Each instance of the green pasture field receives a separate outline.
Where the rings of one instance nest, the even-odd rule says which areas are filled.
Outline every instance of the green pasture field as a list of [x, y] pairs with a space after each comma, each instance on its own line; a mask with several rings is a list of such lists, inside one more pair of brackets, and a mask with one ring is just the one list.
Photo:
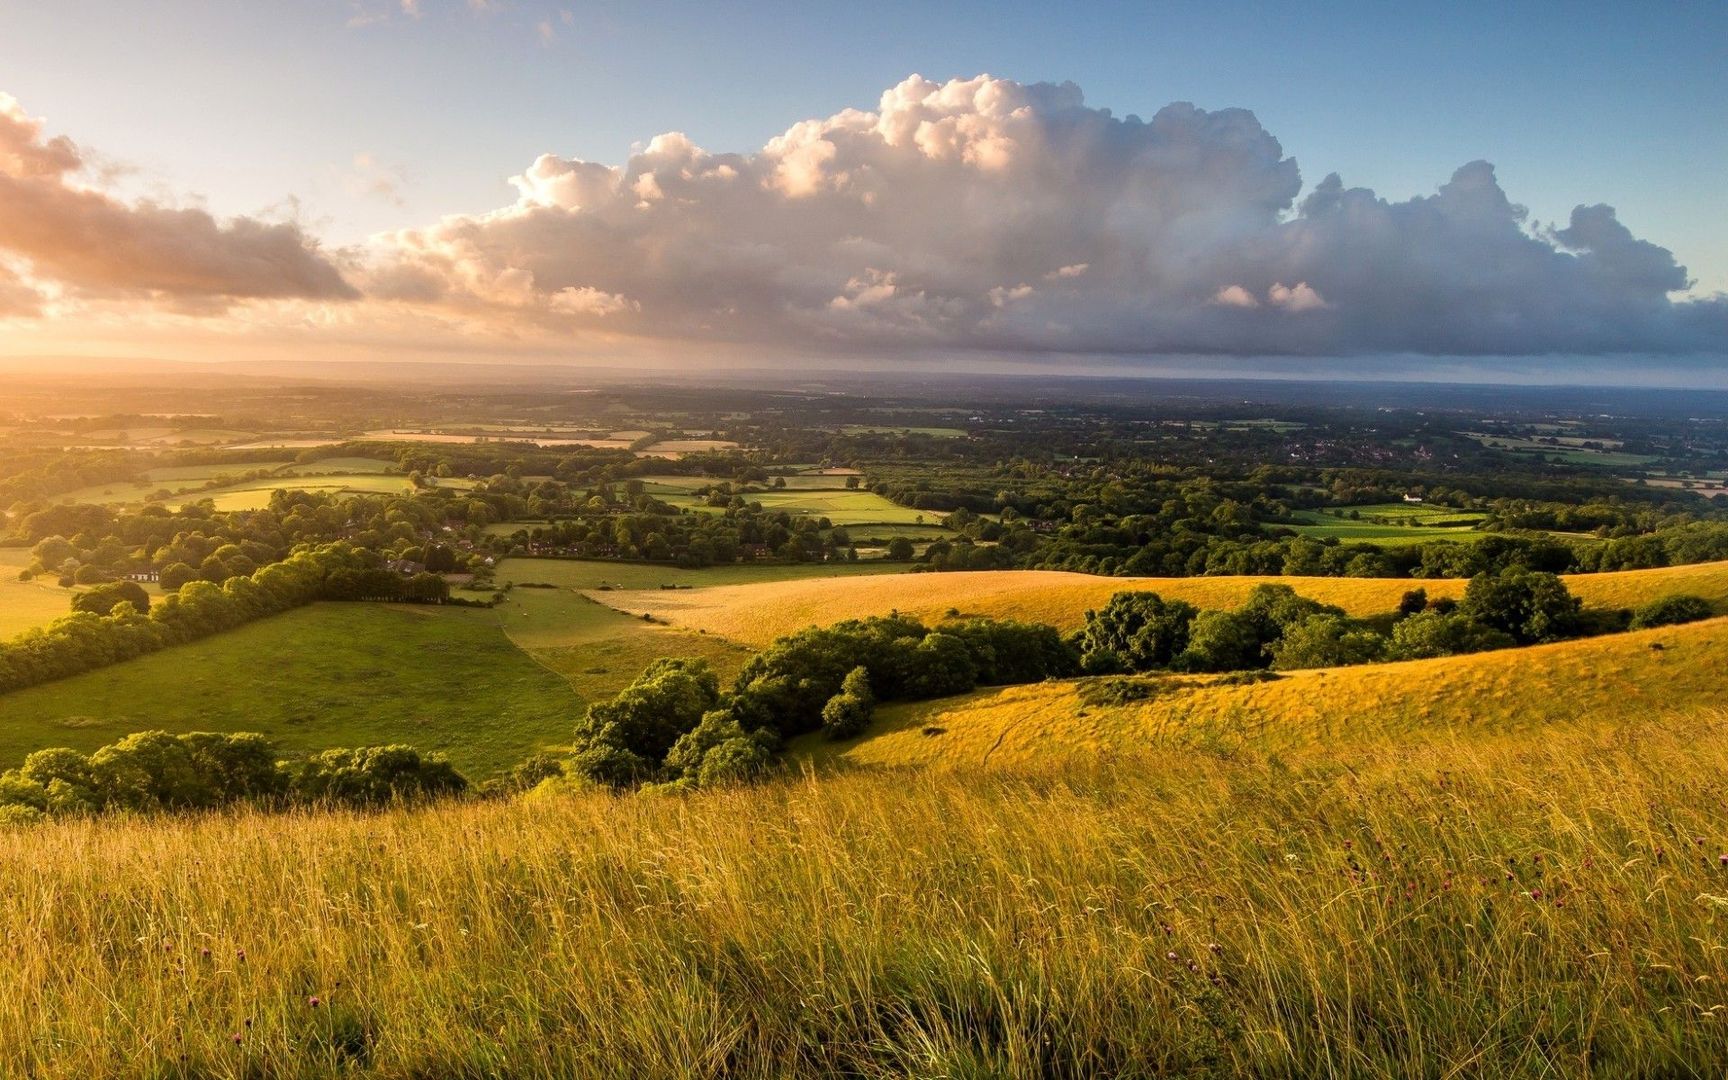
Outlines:
[[60, 588], [52, 578], [39, 578], [26, 582], [18, 580], [19, 572], [34, 560], [28, 548], [0, 548], [0, 642], [11, 638], [27, 630], [42, 626], [71, 613], [70, 602], [75, 590]]
[[[807, 491], [789, 489], [749, 493], [745, 497], [748, 502], [760, 503], [765, 512], [784, 511], [795, 516], [828, 517], [833, 525], [850, 527], [869, 524], [908, 525], [916, 523], [937, 525], [942, 515], [938, 512], [906, 508], [870, 491], [825, 490]], [[700, 508], [701, 499], [685, 495], [682, 503], [676, 498], [665, 498], [669, 503]]]
[[309, 462], [289, 465], [280, 470], [284, 476], [306, 476], [332, 473], [355, 474], [383, 474], [398, 468], [394, 461], [373, 458], [344, 456], [321, 459]]
[[331, 747], [407, 743], [426, 751], [441, 751], [469, 775], [484, 776], [533, 752], [565, 744], [582, 705], [568, 684], [515, 645], [501, 630], [505, 611], [406, 605], [320, 603], [269, 618], [198, 642], [0, 697], [0, 767], [14, 766], [33, 750], [60, 745], [90, 750], [142, 729], [262, 731], [288, 752], [305, 752]]
[[[319, 473], [311, 466], [303, 476], [275, 476], [223, 487], [187, 492], [167, 505], [176, 506], [209, 498], [219, 512], [258, 509], [268, 506], [272, 493], [281, 489], [336, 494], [407, 494], [415, 490], [406, 476], [376, 472], [354, 473]], [[441, 478], [436, 481], [438, 487], [466, 490], [475, 483], [465, 479]]]
[[1587, 449], [1575, 444], [1593, 440], [1573, 439], [1562, 440], [1561, 445], [1551, 445], [1515, 436], [1475, 432], [1460, 432], [1460, 434], [1479, 442], [1483, 447], [1523, 455], [1536, 455], [1570, 464], [1593, 465], [1618, 468], [1640, 466], [1658, 460], [1655, 456], [1628, 453], [1615, 450], [1597, 450]]
[[[1338, 509], [1338, 515], [1313, 511], [1302, 511], [1292, 516], [1302, 523], [1294, 527], [1299, 533], [1319, 539], [1335, 538], [1343, 542], [1359, 542], [1390, 546], [1405, 546], [1436, 540], [1472, 542], [1486, 535], [1471, 527], [1486, 517], [1481, 513], [1421, 504], [1384, 503]], [[1353, 511], [1359, 518], [1348, 517]]]

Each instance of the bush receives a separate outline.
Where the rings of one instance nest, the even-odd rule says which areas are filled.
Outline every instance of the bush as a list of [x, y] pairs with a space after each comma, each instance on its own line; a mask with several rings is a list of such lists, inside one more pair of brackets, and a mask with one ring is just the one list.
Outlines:
[[656, 661], [611, 701], [592, 705], [576, 730], [577, 770], [598, 781], [612, 784], [629, 783], [655, 774], [677, 742], [697, 726], [719, 701], [719, 680], [703, 660], [663, 658]]
[[1279, 670], [1341, 666], [1374, 662], [1384, 658], [1387, 641], [1366, 623], [1333, 614], [1317, 614], [1288, 628], [1272, 649], [1272, 666]]
[[829, 739], [838, 740], [857, 736], [866, 729], [871, 718], [875, 701], [869, 682], [869, 674], [866, 668], [860, 666], [853, 669], [843, 681], [841, 692], [830, 698], [823, 708], [823, 732]]
[[313, 756], [295, 769], [290, 782], [290, 792], [297, 801], [309, 803], [336, 803], [353, 806], [378, 806], [400, 801], [415, 801], [459, 793], [467, 787], [466, 779], [439, 756], [422, 756], [417, 749], [403, 744], [368, 748], [328, 750]]
[[1634, 610], [1630, 626], [1635, 629], [1650, 628], [1687, 623], [1711, 617], [1713, 610], [1709, 601], [1697, 596], [1681, 595], [1659, 598]]
[[1485, 626], [1457, 612], [1444, 612], [1430, 609], [1401, 620], [1393, 628], [1390, 658], [1402, 660], [1431, 658], [1513, 647], [1518, 643], [1512, 636], [1500, 630]]

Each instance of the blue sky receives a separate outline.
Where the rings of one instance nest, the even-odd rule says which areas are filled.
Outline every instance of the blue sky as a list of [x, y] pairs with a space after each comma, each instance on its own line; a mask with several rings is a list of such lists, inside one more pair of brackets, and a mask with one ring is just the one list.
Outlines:
[[[1171, 101], [1248, 109], [1299, 165], [1304, 196], [1329, 172], [1394, 202], [1434, 193], [1462, 164], [1486, 158], [1507, 198], [1529, 208], [1532, 225], [1565, 228], [1574, 206], [1609, 203], [1632, 237], [1666, 248], [1697, 282], [1688, 298], [1728, 291], [1728, 3], [1177, 4], [597, 3], [574, 0], [166, 0], [150, 3], [59, 0], [0, 4], [0, 89], [41, 125], [40, 138], [68, 134], [83, 152], [83, 171], [124, 204], [203, 205], [219, 222], [236, 215], [294, 221], [306, 240], [332, 252], [393, 230], [428, 230], [454, 215], [482, 216], [514, 204], [510, 181], [543, 154], [623, 166], [656, 134], [679, 130], [707, 151], [753, 154], [797, 122], [876, 106], [884, 91], [916, 72], [939, 83], [989, 73], [1019, 85], [1073, 81], [1090, 108], [1150, 118]], [[576, 290], [571, 304], [604, 313], [652, 312], [616, 285], [536, 270], [543, 297]], [[52, 315], [101, 290], [45, 291]], [[1270, 276], [1243, 293], [1251, 308], [1268, 306]], [[861, 265], [835, 275], [842, 283], [889, 271]], [[1637, 255], [1619, 260], [1613, 273], [1638, 277]], [[0, 317], [10, 272], [0, 259]], [[1346, 309], [1316, 295], [1313, 310]]]
[[[496, 2], [479, 12], [463, 0], [425, 0], [418, 20], [387, 5], [324, 0], [131, 4], [57, 0], [0, 7], [0, 84], [54, 127], [226, 212], [255, 212], [295, 194], [337, 241], [447, 213], [487, 210], [509, 194], [503, 182], [542, 152], [619, 163], [634, 142], [679, 129], [710, 150], [751, 150], [799, 119], [872, 105], [884, 88], [915, 72], [937, 79], [988, 72], [1024, 82], [1075, 80], [1091, 105], [1148, 116], [1170, 101], [1250, 108], [1315, 183], [1328, 171], [1392, 198], [1430, 192], [1466, 160], [1492, 160], [1507, 191], [1542, 220], [1562, 220], [1575, 203], [1611, 202], [1636, 233], [1669, 247], [1711, 291], [1728, 287], [1728, 3], [1186, 4], [913, 4]], [[353, 192], [343, 178], [359, 154], [403, 175], [402, 206]], [[538, 23], [550, 22], [554, 40], [541, 41]]]

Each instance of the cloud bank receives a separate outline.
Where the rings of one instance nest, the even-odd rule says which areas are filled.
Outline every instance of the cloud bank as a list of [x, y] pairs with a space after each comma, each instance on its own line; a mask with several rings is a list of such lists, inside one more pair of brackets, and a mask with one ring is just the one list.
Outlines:
[[[204, 210], [166, 207], [149, 202], [129, 204], [77, 181], [88, 164], [77, 146], [64, 136], [49, 138], [12, 97], [0, 93], [0, 253], [27, 265], [29, 276], [79, 296], [137, 298], [222, 308], [228, 301], [271, 298], [352, 299], [358, 294], [297, 226], [242, 217], [221, 224]], [[0, 309], [35, 304], [14, 294], [21, 288], [14, 273], [11, 285], [0, 275]]]
[[711, 153], [676, 131], [655, 137], [617, 166], [545, 154], [512, 180], [517, 198], [499, 208], [378, 237], [341, 272], [297, 227], [119, 201], [71, 182], [84, 163], [73, 144], [48, 137], [8, 99], [0, 99], [0, 312], [39, 310], [43, 283], [90, 294], [235, 303], [235, 318], [310, 334], [334, 325], [353, 339], [463, 342], [459, 348], [567, 347], [572, 356], [620, 344], [677, 358], [720, 344], [774, 355], [1116, 357], [1206, 354], [1268, 356], [1353, 355], [1721, 354], [1728, 339], [1728, 296], [1683, 300], [1688, 275], [1668, 250], [1632, 235], [1608, 205], [1578, 206], [1563, 227], [1537, 223], [1502, 190], [1488, 162], [1465, 163], [1432, 194], [1393, 202], [1330, 174], [1306, 190], [1296, 163], [1249, 111], [1170, 104], [1148, 120], [1088, 106], [1074, 84], [1024, 84], [987, 76], [939, 83], [915, 76], [886, 91], [875, 108], [802, 121], [751, 153]]

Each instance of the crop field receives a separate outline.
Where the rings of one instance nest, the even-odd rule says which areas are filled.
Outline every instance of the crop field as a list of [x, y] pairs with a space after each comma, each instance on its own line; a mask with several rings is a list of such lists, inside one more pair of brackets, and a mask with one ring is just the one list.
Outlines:
[[799, 746], [806, 759], [821, 764], [1014, 768], [1072, 758], [1095, 759], [1173, 747], [1208, 747], [1221, 751], [1249, 746], [1283, 755], [1324, 756], [1338, 747], [1435, 734], [1471, 739], [1578, 722], [1621, 722], [1720, 705], [1721, 671], [1728, 662], [1728, 618], [1699, 623], [1440, 659], [1283, 673], [1270, 681], [1236, 684], [1210, 676], [1107, 677], [982, 690], [961, 698], [884, 706], [864, 739], [846, 744], [806, 738]]
[[[1051, 571], [977, 571], [889, 576], [826, 582], [792, 581], [669, 592], [616, 591], [590, 593], [591, 598], [635, 615], [647, 611], [673, 624], [760, 646], [805, 627], [897, 611], [931, 621], [950, 611], [1045, 623], [1069, 630], [1082, 624], [1086, 610], [1103, 606], [1118, 591], [1150, 591], [1204, 608], [1236, 607], [1257, 584], [1286, 583], [1303, 595], [1364, 617], [1393, 611], [1405, 591], [1421, 587], [1433, 598], [1461, 596], [1468, 582], [1458, 579], [1384, 579], [1273, 577], [1124, 578]], [[1650, 570], [1569, 576], [1566, 584], [1590, 606], [1629, 608], [1666, 595], [1696, 594], [1718, 605], [1728, 604], [1728, 563], [1710, 563]]]
[[460, 768], [482, 776], [543, 747], [562, 745], [578, 715], [579, 702], [564, 680], [534, 661], [500, 631], [501, 610], [321, 602], [208, 638], [76, 677], [17, 691], [0, 698], [0, 767], [15, 766], [28, 752], [55, 745], [91, 750], [139, 729], [262, 731], [290, 751], [399, 742], [446, 753]]
[[1716, 906], [1728, 838], [1714, 798], [1728, 769], [1728, 721], [1712, 712], [1627, 724], [1588, 719], [1526, 735], [1337, 746], [1323, 764], [1177, 747], [1094, 769], [1052, 768], [955, 780], [939, 771], [817, 775], [678, 798], [575, 793], [391, 811], [64, 821], [0, 833], [0, 935], [11, 947], [0, 973], [0, 1073], [56, 1080], [101, 1076], [744, 1076], [1443, 1076], [1696, 1076], [1728, 1057], [1728, 959]]

